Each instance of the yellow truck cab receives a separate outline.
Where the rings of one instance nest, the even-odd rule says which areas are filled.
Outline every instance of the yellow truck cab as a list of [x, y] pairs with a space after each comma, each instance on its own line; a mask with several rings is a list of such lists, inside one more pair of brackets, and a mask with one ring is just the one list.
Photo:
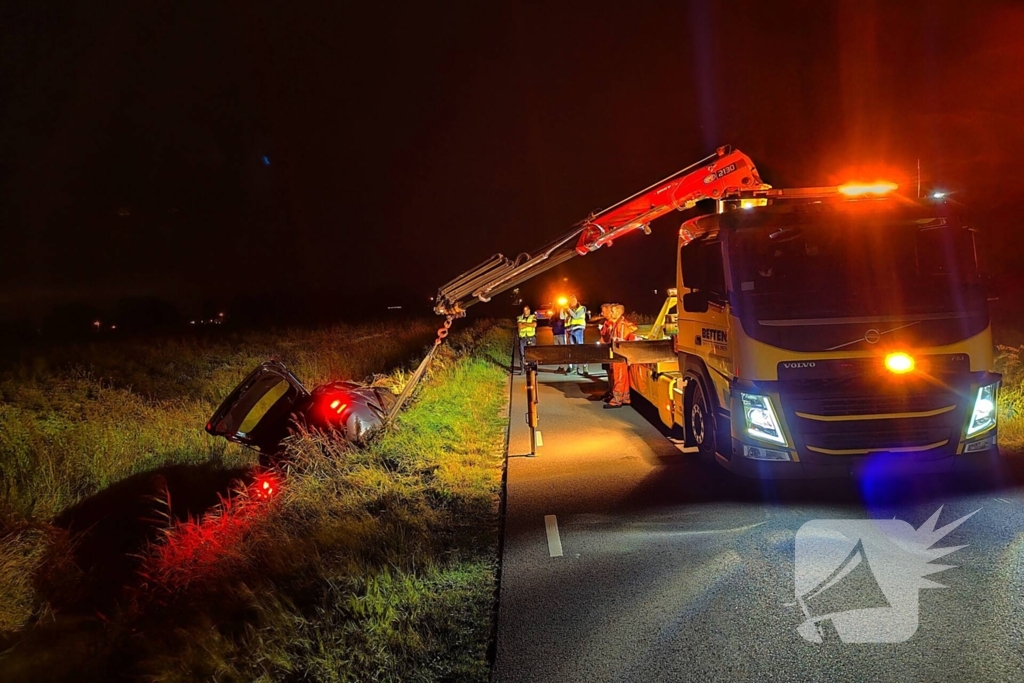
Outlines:
[[870, 187], [863, 191], [839, 189], [751, 192], [717, 203], [718, 212], [687, 221], [680, 229], [677, 272], [678, 303], [670, 296], [650, 336], [670, 338], [678, 361], [631, 367], [634, 388], [654, 403], [666, 425], [684, 427], [688, 443], [732, 472], [755, 477], [790, 478], [843, 476], [880, 469], [916, 472], [947, 472], [971, 465], [991, 465], [997, 456], [996, 405], [1000, 376], [993, 373], [993, 350], [986, 292], [979, 270], [973, 229], [964, 224], [959, 205], [941, 200], [918, 200]]

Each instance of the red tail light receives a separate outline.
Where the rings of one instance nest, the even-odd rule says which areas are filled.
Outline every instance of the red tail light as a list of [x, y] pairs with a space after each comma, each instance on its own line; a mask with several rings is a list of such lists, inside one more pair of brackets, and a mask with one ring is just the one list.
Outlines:
[[331, 391], [320, 396], [317, 400], [318, 405], [317, 410], [322, 421], [328, 425], [334, 425], [338, 424], [344, 420], [351, 403], [350, 397], [343, 392], [337, 391]]
[[269, 500], [280, 492], [281, 482], [279, 478], [272, 472], [265, 472], [256, 476], [254, 481], [250, 488], [250, 496], [255, 499], [262, 500]]

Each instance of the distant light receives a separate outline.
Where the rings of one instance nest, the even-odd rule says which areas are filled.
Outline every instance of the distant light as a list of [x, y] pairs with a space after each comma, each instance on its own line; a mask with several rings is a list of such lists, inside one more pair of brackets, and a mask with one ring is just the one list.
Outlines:
[[399, 305], [397, 306], [387, 306], [388, 310], [397, 310], [402, 308], [403, 307]]
[[884, 194], [898, 189], [898, 184], [887, 181], [877, 181], [872, 183], [848, 183], [838, 187], [839, 192], [847, 196], [858, 196], [870, 194]]
[[224, 317], [225, 315], [224, 311], [223, 312], [218, 313], [219, 318], [220, 317]]
[[191, 320], [190, 323], [191, 325], [195, 325], [196, 323], [196, 321], [195, 320]]
[[261, 157], [262, 164], [265, 166], [269, 166], [270, 164], [270, 160], [268, 156], [265, 155]]
[[937, 191], [932, 194], [933, 199], [941, 199], [945, 197], [946, 193], [941, 191]]
[[99, 321], [95, 321], [92, 323], [94, 327], [98, 328], [101, 326], [101, 322]]

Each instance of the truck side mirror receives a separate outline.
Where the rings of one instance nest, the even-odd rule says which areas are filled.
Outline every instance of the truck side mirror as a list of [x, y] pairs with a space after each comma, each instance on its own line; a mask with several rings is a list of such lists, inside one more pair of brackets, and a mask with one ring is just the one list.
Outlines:
[[708, 312], [709, 306], [709, 298], [707, 292], [697, 291], [693, 291], [683, 295], [682, 300], [684, 312], [703, 313]]

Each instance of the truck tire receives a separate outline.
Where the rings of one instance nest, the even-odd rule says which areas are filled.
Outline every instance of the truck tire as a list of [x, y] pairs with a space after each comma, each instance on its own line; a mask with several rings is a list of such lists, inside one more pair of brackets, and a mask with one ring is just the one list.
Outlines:
[[715, 424], [712, 410], [702, 382], [694, 378], [690, 383], [692, 387], [691, 398], [687, 407], [686, 426], [687, 435], [691, 445], [696, 447], [702, 460], [709, 463], [714, 461], [716, 449]]

